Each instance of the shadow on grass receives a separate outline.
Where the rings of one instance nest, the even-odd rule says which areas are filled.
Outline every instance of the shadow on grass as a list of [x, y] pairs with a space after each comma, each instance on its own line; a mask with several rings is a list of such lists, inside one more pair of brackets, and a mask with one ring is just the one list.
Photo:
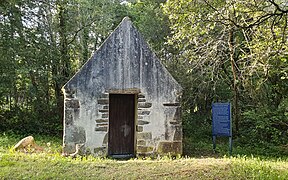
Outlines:
[[[228, 157], [230, 156], [229, 151], [229, 146], [228, 137], [223, 137], [217, 138], [217, 144], [215, 153], [213, 150], [212, 138], [211, 136], [211, 140], [207, 139], [202, 139], [184, 138], [183, 143], [183, 156], [187, 156], [195, 158], [217, 158]], [[247, 156], [256, 157], [262, 159], [284, 159], [288, 160], [288, 147], [284, 146], [277, 146], [269, 144], [262, 145], [258, 144], [253, 145], [245, 144], [241, 144], [234, 140], [233, 145], [232, 157], [243, 156]]]
[[[229, 157], [229, 145], [227, 137], [223, 137], [217, 138], [216, 152], [213, 151], [212, 140], [212, 136], [210, 139], [209, 137], [201, 138], [184, 137], [183, 142], [183, 157], [200, 158], [218, 158]], [[263, 145], [256, 144], [252, 146], [248, 144], [241, 144], [236, 140], [234, 140], [233, 145], [232, 157], [243, 156], [249, 156], [258, 157], [262, 159], [288, 159], [288, 146], [277, 146], [269, 144]], [[31, 135], [35, 138], [36, 143], [53, 152], [57, 152], [61, 153], [62, 147], [62, 137], [58, 136], [46, 136], [37, 134], [35, 135]], [[10, 133], [5, 133], [1, 132], [0, 135], [0, 152], [6, 151], [14, 146], [20, 140], [26, 136]], [[49, 144], [49, 147], [46, 145]]]

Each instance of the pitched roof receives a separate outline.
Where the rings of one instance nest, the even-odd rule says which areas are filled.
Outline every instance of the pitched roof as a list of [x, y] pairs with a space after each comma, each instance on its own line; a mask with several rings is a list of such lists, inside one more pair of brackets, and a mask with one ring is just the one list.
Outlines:
[[[129, 17], [125, 17], [122, 21], [107, 39], [103, 43], [97, 51], [95, 51], [93, 55], [80, 69], [63, 87], [65, 89], [68, 87], [79, 86], [75, 84], [83, 83], [81, 84], [87, 87], [92, 86], [98, 87], [103, 86], [113, 88], [115, 81], [124, 88], [128, 88], [125, 86], [142, 86], [143, 82], [145, 78], [150, 78], [150, 82], [154, 78], [162, 79], [161, 81], [171, 86], [179, 91], [183, 91], [181, 87], [161, 63], [149, 46], [144, 40], [140, 33], [133, 25]], [[103, 79], [99, 81], [89, 79], [99, 79]], [[97, 85], [92, 84], [97, 82]]]

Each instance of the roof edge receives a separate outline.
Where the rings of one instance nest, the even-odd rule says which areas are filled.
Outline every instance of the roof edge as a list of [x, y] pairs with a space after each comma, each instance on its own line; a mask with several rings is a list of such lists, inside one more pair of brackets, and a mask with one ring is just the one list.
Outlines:
[[93, 52], [91, 56], [78, 70], [74, 75], [70, 78], [69, 79], [61, 88], [62, 91], [64, 92], [66, 86], [73, 80], [75, 76], [77, 76], [78, 73], [81, 72], [81, 71], [86, 64], [91, 61], [93, 56], [94, 56], [95, 52], [99, 50], [112, 35], [118, 28], [126, 22], [131, 24], [132, 26], [133, 24], [129, 16], [125, 16], [122, 20], [117, 26], [105, 39], [101, 44], [98, 49]]

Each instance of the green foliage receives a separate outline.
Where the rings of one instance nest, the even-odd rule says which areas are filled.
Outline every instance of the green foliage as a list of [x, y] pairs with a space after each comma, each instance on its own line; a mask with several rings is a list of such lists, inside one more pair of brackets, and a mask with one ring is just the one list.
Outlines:
[[245, 129], [243, 129], [241, 134], [246, 135], [242, 137], [244, 142], [252, 144], [262, 144], [270, 143], [276, 145], [287, 144], [288, 142], [287, 138], [288, 134], [288, 120], [286, 106], [281, 107], [274, 110], [270, 107], [264, 107], [254, 110], [247, 111], [243, 114], [245, 121], [242, 122], [248, 124], [242, 124], [242, 126], [248, 127]]
[[[121, 5], [118, 1], [110, 0], [62, 0], [41, 2], [34, 0], [19, 0], [9, 1], [5, 0], [0, 3], [0, 117], [0, 132], [7, 131], [25, 135], [32, 134], [41, 134], [60, 135], [62, 130], [63, 99], [61, 88], [66, 81], [79, 69], [125, 16], [129, 16], [162, 61], [185, 90], [182, 99], [184, 142], [185, 154], [210, 153], [211, 129], [211, 102], [233, 102], [236, 89], [239, 94], [240, 131], [235, 138], [235, 144], [240, 147], [244, 146], [249, 148], [253, 145], [265, 148], [269, 153], [275, 148], [279, 155], [278, 147], [283, 147], [287, 152], [288, 131], [287, 103], [288, 81], [287, 9], [283, 0], [275, 1], [250, 1], [246, 0], [232, 1], [162, 0], [140, 0]], [[226, 141], [220, 141], [219, 153], [226, 151]], [[231, 59], [235, 67], [234, 72], [231, 64]], [[260, 150], [260, 154], [266, 154]]]
[[283, 106], [287, 100], [288, 83], [286, 79], [287, 69], [287, 15], [286, 6], [279, 5], [285, 1], [249, 1], [245, 0], [237, 1], [201, 1], [190, 0], [186, 1], [172, 0], [164, 3], [163, 10], [169, 18], [171, 26], [171, 34], [168, 38], [168, 43], [175, 49], [171, 55], [172, 62], [168, 63], [168, 67], [184, 89], [183, 101], [184, 117], [184, 136], [196, 139], [199, 136], [206, 137], [208, 132], [206, 128], [211, 129], [211, 102], [233, 102], [233, 122], [239, 121], [240, 131], [236, 133], [235, 139], [243, 144], [251, 144], [262, 147], [265, 143], [279, 146], [287, 144], [287, 109]]
[[88, 1], [84, 0], [68, 1], [67, 0], [38, 2], [39, 1], [3, 1], [0, 5], [1, 10], [0, 37], [1, 45], [0, 52], [1, 60], [0, 72], [1, 78], [0, 85], [0, 131], [12, 130], [19, 133], [61, 134], [63, 110], [63, 97], [61, 88], [67, 81], [88, 59], [93, 51], [98, 48], [105, 38], [120, 20], [114, 12], [121, 5], [112, 1], [102, 0]]
[[0, 58], [1, 65], [0, 70], [1, 79], [0, 84], [0, 131], [12, 130], [18, 133], [60, 134], [62, 129], [63, 107], [63, 97], [61, 88], [71, 77], [90, 57], [93, 51], [97, 50], [106, 38], [125, 16], [130, 16], [136, 25], [155, 49], [160, 53], [163, 46], [164, 39], [167, 35], [169, 31], [167, 20], [160, 9], [160, 5], [161, 1], [157, 2], [153, 1], [139, 1], [125, 5], [121, 5], [118, 1], [110, 0], [75, 0], [71, 1], [63, 0], [39, 2], [35, 0], [29, 1], [3, 1], [0, 5], [1, 10], [0, 19]]
[[[288, 118], [283, 116], [284, 112], [270, 112], [270, 114], [262, 113], [265, 112], [262, 108], [258, 113], [244, 114], [245, 121], [241, 122], [241, 127], [246, 127], [246, 129], [241, 129], [241, 136], [237, 137], [233, 137], [233, 149], [232, 156], [241, 155], [254, 155], [255, 157], [270, 158], [282, 157], [286, 158], [288, 157], [287, 140], [287, 131], [286, 124], [282, 122]], [[206, 119], [205, 115], [199, 115], [184, 113], [183, 122], [183, 154], [193, 157], [221, 157], [225, 155], [229, 156], [229, 144], [228, 137], [216, 137], [216, 153], [213, 152], [212, 143], [212, 134], [211, 119]], [[243, 123], [249, 123], [247, 124], [242, 124]], [[250, 116], [250, 119], [247, 117]], [[282, 118], [282, 121], [279, 119]]]
[[163, 12], [161, 9], [160, 4], [166, 1], [160, 0], [157, 1], [153, 0], [146, 0], [142, 1], [138, 1], [135, 3], [131, 3], [127, 5], [128, 16], [131, 17], [132, 20], [135, 26], [139, 29], [141, 33], [148, 42], [152, 49], [158, 53], [156, 54], [163, 55], [163, 53], [165, 38], [169, 35], [170, 31], [169, 26], [169, 22], [167, 16], [163, 14]]

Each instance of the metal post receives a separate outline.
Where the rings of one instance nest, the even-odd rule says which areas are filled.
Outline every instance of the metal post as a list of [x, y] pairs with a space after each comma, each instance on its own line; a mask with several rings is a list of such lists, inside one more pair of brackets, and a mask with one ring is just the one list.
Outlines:
[[213, 136], [213, 151], [215, 154], [216, 150], [216, 136]]
[[230, 110], [230, 129], [229, 144], [229, 153], [231, 157], [232, 153], [232, 136], [233, 138], [232, 131], [232, 115], [231, 111], [232, 113], [232, 108], [230, 103], [229, 102]]
[[230, 136], [229, 139], [229, 153], [231, 157], [232, 154], [232, 136]]

